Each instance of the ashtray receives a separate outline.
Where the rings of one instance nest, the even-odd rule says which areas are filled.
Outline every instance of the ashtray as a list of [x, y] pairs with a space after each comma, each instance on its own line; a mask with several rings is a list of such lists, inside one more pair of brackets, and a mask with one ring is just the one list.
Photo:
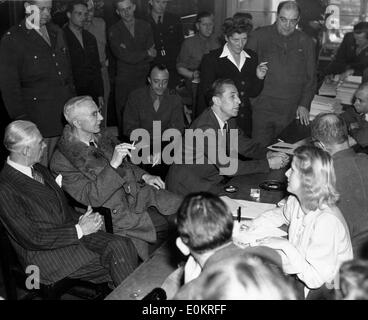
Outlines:
[[238, 191], [238, 187], [231, 185], [224, 187], [224, 190], [229, 193], [233, 193]]
[[278, 191], [285, 190], [285, 183], [277, 180], [267, 180], [263, 182], [258, 186], [261, 188], [268, 191]]

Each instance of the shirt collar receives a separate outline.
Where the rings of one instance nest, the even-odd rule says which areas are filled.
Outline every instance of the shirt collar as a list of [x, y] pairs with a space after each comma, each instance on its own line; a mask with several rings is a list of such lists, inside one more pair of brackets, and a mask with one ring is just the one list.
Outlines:
[[220, 56], [220, 58], [228, 58], [241, 72], [242, 67], [243, 67], [247, 58], [251, 58], [243, 49], [241, 53], [240, 54], [240, 65], [238, 66], [235, 61], [228, 47], [228, 44], [226, 43]]
[[8, 156], [7, 160], [7, 164], [17, 170], [31, 178], [33, 178], [32, 173], [32, 168], [27, 166], [22, 165], [12, 161]]
[[222, 128], [223, 130], [225, 122], [220, 119], [220, 118], [213, 109], [211, 109], [215, 116], [219, 124], [221, 130]]

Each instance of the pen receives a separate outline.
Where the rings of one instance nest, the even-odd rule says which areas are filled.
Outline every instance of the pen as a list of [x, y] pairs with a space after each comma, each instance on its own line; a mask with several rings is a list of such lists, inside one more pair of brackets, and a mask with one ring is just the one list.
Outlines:
[[273, 146], [273, 148], [280, 149], [289, 149], [289, 150], [294, 148], [290, 147], [280, 146]]
[[237, 213], [237, 220], [240, 224], [241, 218], [241, 208], [239, 205]]

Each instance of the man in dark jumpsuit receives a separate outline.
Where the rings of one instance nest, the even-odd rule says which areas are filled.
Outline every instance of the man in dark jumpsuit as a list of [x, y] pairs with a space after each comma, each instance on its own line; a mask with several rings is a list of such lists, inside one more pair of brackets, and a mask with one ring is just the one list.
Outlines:
[[264, 146], [269, 145], [295, 118], [299, 118], [300, 122], [305, 125], [309, 124], [309, 108], [315, 93], [316, 85], [316, 79], [315, 52], [313, 40], [306, 34], [296, 29], [300, 14], [300, 9], [295, 1], [285, 1], [280, 3], [277, 12], [277, 19], [275, 24], [259, 28], [250, 35], [247, 47], [257, 52], [260, 61], [268, 62], [268, 73], [264, 83], [264, 88], [260, 95], [253, 102], [253, 121], [252, 138]]
[[36, 124], [45, 140], [48, 148], [41, 160], [42, 164], [47, 165], [59, 137], [63, 129], [62, 112], [64, 104], [74, 93], [74, 88], [67, 47], [65, 43], [62, 29], [48, 22], [51, 17], [50, 12], [52, 5], [52, 0], [39, 0], [25, 2], [27, 18], [18, 25], [12, 27], [3, 37], [0, 46], [0, 88], [5, 106], [11, 119], [30, 120]]
[[157, 51], [157, 55], [154, 62], [156, 64], [162, 64], [166, 65], [170, 74], [169, 87], [171, 89], [175, 89], [181, 79], [176, 69], [176, 61], [180, 51], [182, 43], [184, 39], [183, 29], [180, 18], [170, 13], [166, 12], [167, 0], [148, 0], [151, 7], [151, 12], [147, 19], [147, 20], [151, 25], [153, 32], [155, 47]]

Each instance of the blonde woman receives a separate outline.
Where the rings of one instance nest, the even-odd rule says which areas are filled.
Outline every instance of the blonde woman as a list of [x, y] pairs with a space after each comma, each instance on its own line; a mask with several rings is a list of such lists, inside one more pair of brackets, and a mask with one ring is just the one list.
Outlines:
[[[353, 257], [352, 248], [349, 232], [345, 221], [340, 211], [335, 204], [339, 196], [335, 188], [335, 175], [332, 160], [328, 153], [314, 146], [303, 146], [296, 149], [291, 167], [286, 173], [288, 180], [288, 190], [291, 194], [288, 198], [284, 206], [264, 213], [249, 224], [250, 228], [262, 225], [270, 225], [278, 227], [284, 224], [288, 225], [288, 238], [269, 237], [262, 240], [258, 243], [275, 249], [281, 254], [284, 273], [295, 275], [307, 288], [312, 289], [320, 288], [324, 285], [332, 285], [340, 267], [341, 263]], [[305, 294], [310, 290], [306, 289]]]

